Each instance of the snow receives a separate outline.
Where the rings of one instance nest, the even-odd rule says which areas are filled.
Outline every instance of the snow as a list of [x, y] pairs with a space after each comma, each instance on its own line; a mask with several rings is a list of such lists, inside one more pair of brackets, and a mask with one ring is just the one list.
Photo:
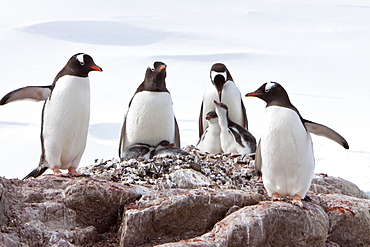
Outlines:
[[[92, 0], [52, 2], [44, 0], [34, 0], [30, 5], [18, 0], [1, 2], [0, 29], [0, 83], [0, 97], [19, 87], [34, 85], [48, 85], [72, 55], [81, 52], [89, 53], [104, 72], [90, 72], [91, 90], [91, 121], [87, 147], [80, 166], [90, 165], [96, 159], [117, 157], [121, 124], [129, 102], [138, 85], [143, 81], [146, 68], [161, 60], [167, 64], [167, 86], [172, 95], [174, 108], [180, 129], [182, 146], [198, 142], [197, 123], [203, 91], [209, 79], [210, 67], [217, 62], [222, 62], [228, 67], [242, 94], [254, 91], [264, 83], [270, 81], [279, 82], [287, 90], [293, 104], [297, 107], [304, 118], [326, 125], [340, 133], [348, 142], [351, 149], [347, 150], [326, 138], [313, 136], [317, 172], [341, 177], [357, 184], [361, 189], [370, 192], [370, 132], [368, 127], [370, 120], [370, 49], [368, 49], [370, 37], [370, 4], [364, 0], [309, 0], [298, 1], [278, 0], [240, 1], [161, 1], [103, 1]], [[12, 103], [0, 107], [0, 175], [9, 178], [22, 178], [37, 166], [40, 154], [40, 125], [42, 102], [25, 101]], [[255, 98], [245, 98], [250, 130], [259, 140], [261, 123], [265, 105], [263, 101]]]

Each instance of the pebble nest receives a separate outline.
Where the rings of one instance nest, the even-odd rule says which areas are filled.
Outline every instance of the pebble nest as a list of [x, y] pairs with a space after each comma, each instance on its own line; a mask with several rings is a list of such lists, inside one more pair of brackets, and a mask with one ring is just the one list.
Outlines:
[[163, 189], [178, 188], [177, 184], [172, 181], [170, 174], [181, 169], [192, 169], [201, 173], [211, 180], [209, 187], [228, 189], [240, 189], [249, 191], [253, 190], [265, 195], [261, 178], [255, 175], [254, 161], [249, 155], [231, 154], [213, 154], [203, 153], [192, 145], [182, 149], [189, 154], [175, 154], [164, 157], [159, 157], [155, 156], [150, 159], [143, 159], [143, 158], [120, 161], [115, 159], [107, 160], [95, 160], [95, 163], [89, 166], [80, 168], [78, 171], [89, 174], [96, 178], [127, 184], [149, 186], [153, 186], [158, 190]]

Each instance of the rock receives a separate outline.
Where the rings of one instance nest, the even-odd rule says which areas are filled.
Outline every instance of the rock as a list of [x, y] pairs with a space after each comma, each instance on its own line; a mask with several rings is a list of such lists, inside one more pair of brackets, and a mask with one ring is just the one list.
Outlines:
[[320, 194], [317, 198], [319, 205], [323, 207], [329, 217], [330, 223], [328, 238], [328, 240], [336, 243], [342, 246], [370, 246], [370, 200], [353, 198], [353, 197], [337, 194]]
[[319, 174], [313, 180], [309, 196], [313, 201], [304, 202], [304, 210], [285, 202], [271, 202], [260, 178], [254, 175], [254, 166], [249, 156], [243, 155], [217, 154], [213, 155], [203, 154], [193, 147], [186, 147], [187, 155], [177, 154], [170, 157], [154, 157], [150, 159], [131, 160], [120, 162], [116, 160], [97, 160], [95, 164], [80, 169], [80, 172], [91, 173], [91, 177], [73, 178], [64, 178], [48, 175], [22, 181], [16, 179], [8, 180], [0, 177], [0, 246], [67, 246], [88, 246], [101, 247], [134, 246], [147, 247], [156, 245], [167, 246], [309, 246], [370, 246], [370, 199], [355, 185], [342, 179]]
[[137, 194], [127, 186], [117, 185], [113, 185], [105, 183], [98, 183], [93, 181], [85, 180], [86, 181], [77, 182], [69, 186], [65, 189], [65, 197], [64, 201], [66, 206], [71, 209], [76, 213], [76, 219], [78, 223], [84, 226], [94, 226], [99, 233], [107, 232], [111, 226], [117, 226], [117, 215], [122, 215], [123, 205], [140, 198], [141, 194]]
[[247, 206], [231, 214], [216, 224], [210, 232], [198, 237], [188, 240], [175, 243], [164, 244], [159, 246], [165, 247], [176, 246], [321, 246], [325, 245], [326, 240], [329, 229], [329, 219], [324, 210], [319, 206], [312, 203], [305, 203], [306, 210], [285, 202], [269, 202], [265, 201], [253, 206]]
[[121, 228], [121, 237], [120, 246], [136, 246], [149, 243], [154, 240], [156, 240], [163, 235], [168, 236], [172, 239], [181, 238], [190, 238], [204, 233], [214, 225], [217, 221], [222, 219], [230, 208], [235, 205], [240, 207], [255, 204], [262, 200], [262, 196], [256, 193], [247, 192], [236, 190], [224, 190], [220, 191], [207, 189], [201, 189], [197, 190], [178, 190], [179, 193], [169, 190], [169, 193], [161, 192], [160, 193], [141, 198], [135, 207], [125, 211]]
[[192, 188], [207, 187], [211, 187], [212, 185], [211, 180], [207, 177], [201, 173], [192, 169], [180, 169], [170, 174], [170, 178], [173, 183], [179, 188]]
[[9, 237], [8, 234], [4, 234], [0, 232], [0, 246], [4, 246], [5, 247], [9, 246], [14, 247], [22, 247], [23, 245], [17, 241], [14, 240]]
[[51, 176], [44, 176], [37, 179], [32, 179], [24, 181], [0, 179], [1, 188], [7, 188], [6, 192], [1, 194], [0, 205], [5, 210], [1, 212], [3, 218], [0, 232], [9, 232], [0, 236], [4, 243], [12, 243], [5, 246], [15, 246], [25, 244], [31, 246], [83, 246], [99, 242], [101, 233], [114, 229], [118, 229], [120, 216], [124, 206], [140, 198], [144, 189], [112, 182], [98, 181], [92, 178], [63, 178]]
[[346, 180], [340, 178], [329, 176], [325, 174], [316, 174], [313, 179], [311, 185], [310, 190], [316, 193], [335, 194], [341, 194], [355, 197], [360, 198], [368, 199], [370, 198], [366, 193], [361, 190], [354, 184]]
[[6, 210], [5, 207], [6, 204], [5, 199], [7, 197], [6, 192], [7, 194], [7, 191], [1, 183], [0, 186], [0, 225], [4, 224], [6, 218], [5, 214], [4, 214]]

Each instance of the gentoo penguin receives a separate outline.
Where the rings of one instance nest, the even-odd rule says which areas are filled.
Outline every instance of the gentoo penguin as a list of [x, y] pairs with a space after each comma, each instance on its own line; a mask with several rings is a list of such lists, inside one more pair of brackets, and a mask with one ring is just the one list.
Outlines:
[[256, 149], [256, 140], [254, 136], [247, 130], [238, 124], [230, 120], [228, 114], [228, 108], [225, 104], [214, 101], [215, 106], [216, 108], [216, 112], [218, 116], [218, 123], [220, 127], [220, 138], [221, 148], [224, 153], [231, 153], [248, 154], [255, 153]]
[[205, 118], [208, 123], [208, 126], [203, 133], [197, 145], [197, 148], [201, 150], [203, 152], [212, 153], [210, 154], [222, 153], [220, 138], [220, 131], [221, 131], [220, 127], [218, 123], [218, 117], [216, 112], [215, 111], [211, 111], [207, 113]]
[[140, 158], [147, 159], [152, 158], [155, 149], [153, 146], [143, 143], [137, 143], [126, 148], [123, 154], [121, 159], [124, 160], [136, 159]]
[[90, 107], [90, 85], [88, 75], [89, 71], [102, 71], [102, 69], [95, 64], [91, 56], [83, 53], [79, 53], [71, 57], [63, 69], [57, 74], [52, 85], [41, 87], [27, 87], [15, 90], [4, 97], [1, 102], [5, 104], [9, 102], [22, 99], [45, 100], [42, 112], [41, 139], [42, 153], [40, 159], [39, 166], [24, 178], [41, 176], [48, 168], [52, 169], [55, 175], [62, 175], [61, 169], [68, 169], [69, 175], [76, 176], [83, 175], [76, 171], [85, 148], [89, 123]]
[[254, 96], [264, 100], [267, 104], [263, 121], [261, 137], [257, 150], [255, 164], [257, 169], [261, 171], [264, 185], [269, 195], [275, 199], [288, 196], [293, 198], [292, 202], [297, 205], [303, 206], [301, 199], [305, 198], [313, 177], [315, 163], [312, 142], [309, 132], [326, 137], [342, 145], [345, 149], [349, 148], [347, 141], [335, 131], [323, 125], [319, 124], [303, 119], [297, 109], [292, 104], [285, 89], [279, 84], [275, 82], [270, 82], [264, 84], [254, 92], [246, 94], [246, 96]]
[[119, 156], [122, 158], [123, 153], [126, 148], [136, 143], [144, 143], [153, 146], [157, 146], [163, 139], [175, 144], [176, 147], [180, 147], [180, 140], [179, 131], [172, 105], [172, 99], [170, 93], [167, 89], [165, 80], [166, 74], [166, 65], [161, 62], [154, 62], [154, 69], [147, 68], [144, 80], [137, 89], [129, 104], [129, 107], [125, 116], [122, 128], [119, 149]]
[[212, 66], [210, 73], [210, 77], [211, 81], [207, 85], [203, 95], [203, 99], [200, 112], [199, 121], [199, 136], [200, 138], [209, 124], [204, 120], [207, 113], [211, 111], [215, 111], [214, 100], [226, 104], [229, 108], [229, 116], [232, 121], [238, 124], [247, 129], [248, 129], [248, 125], [246, 111], [242, 99], [241, 94], [238, 88], [234, 82], [232, 77], [229, 71], [223, 63], [217, 63]]

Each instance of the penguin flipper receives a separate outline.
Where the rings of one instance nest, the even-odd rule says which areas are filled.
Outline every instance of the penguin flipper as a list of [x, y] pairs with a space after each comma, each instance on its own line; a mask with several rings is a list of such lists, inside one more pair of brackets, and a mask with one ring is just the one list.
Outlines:
[[119, 156], [121, 159], [124, 155], [125, 148], [124, 145], [125, 141], [126, 125], [126, 119], [127, 113], [124, 118], [123, 125], [121, 129], [121, 134], [119, 146]]
[[259, 140], [259, 141], [255, 157], [255, 171], [256, 175], [261, 176], [262, 172], [262, 164], [261, 147], [261, 140]]
[[174, 116], [175, 130], [175, 147], [181, 148], [179, 147], [181, 147], [180, 144], [180, 135], [178, 126], [176, 118]]
[[31, 177], [34, 177], [35, 178], [43, 174], [48, 168], [46, 167], [39, 166], [36, 168], [26, 176], [21, 180], [23, 180], [27, 179]]
[[203, 134], [204, 130], [203, 132], [203, 101], [202, 101], [200, 113], [198, 124], [199, 126], [199, 138], [201, 138]]
[[47, 86], [29, 86], [17, 89], [10, 92], [3, 97], [0, 101], [0, 105], [4, 105], [10, 102], [11, 102], [19, 100], [31, 99], [29, 100], [41, 101], [46, 99], [49, 97], [51, 90], [51, 85]]
[[243, 117], [243, 126], [247, 131], [248, 129], [248, 123], [246, 111], [243, 101], [241, 99], [241, 105]]
[[307, 130], [310, 132], [320, 136], [323, 136], [336, 142], [340, 145], [344, 147], [345, 149], [349, 149], [349, 146], [347, 142], [340, 134], [328, 127], [311, 121], [307, 120], [304, 119], [304, 124]]

